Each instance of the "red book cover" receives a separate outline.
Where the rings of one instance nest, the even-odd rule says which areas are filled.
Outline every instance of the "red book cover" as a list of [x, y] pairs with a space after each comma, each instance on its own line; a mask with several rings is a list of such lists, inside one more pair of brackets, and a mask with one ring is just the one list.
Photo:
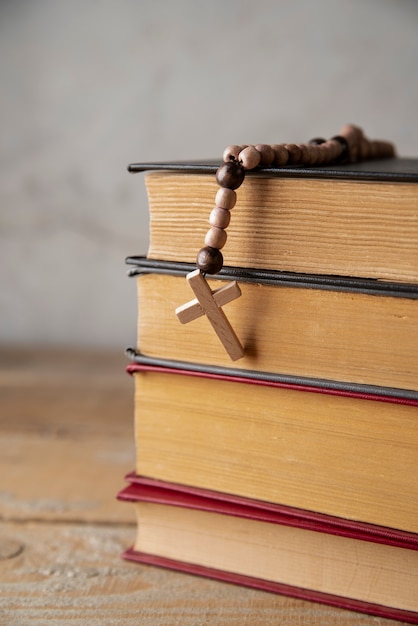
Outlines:
[[[392, 547], [401, 550], [403, 554], [411, 555], [418, 564], [418, 535], [383, 527], [333, 517], [317, 513], [210, 491], [143, 478], [132, 473], [126, 477], [130, 484], [117, 495], [121, 501], [149, 503], [184, 509], [202, 511], [232, 518], [255, 520], [263, 524], [299, 529], [303, 532], [345, 538], [353, 541]], [[197, 562], [189, 562], [180, 558], [172, 559], [163, 554], [149, 553], [137, 550], [133, 546], [123, 554], [124, 558], [143, 563], [167, 568], [280, 594], [406, 622], [418, 625], [418, 611], [400, 608], [349, 597], [288, 584], [263, 578], [207, 566]], [[412, 588], [417, 572], [414, 568], [410, 571]], [[418, 599], [418, 585], [415, 592], [410, 591]]]

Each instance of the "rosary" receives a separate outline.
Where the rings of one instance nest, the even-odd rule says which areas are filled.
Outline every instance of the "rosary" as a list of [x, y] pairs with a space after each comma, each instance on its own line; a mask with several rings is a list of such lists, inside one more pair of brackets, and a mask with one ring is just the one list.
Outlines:
[[181, 323], [187, 323], [205, 314], [233, 362], [244, 356], [244, 350], [228, 319], [222, 309], [224, 305], [239, 297], [242, 293], [235, 280], [213, 291], [204, 276], [217, 274], [223, 268], [223, 256], [221, 251], [227, 240], [226, 230], [230, 221], [230, 212], [236, 204], [237, 198], [236, 191], [244, 181], [246, 172], [258, 167], [269, 166], [301, 165], [306, 166], [323, 166], [335, 163], [346, 163], [372, 159], [390, 158], [395, 156], [394, 144], [384, 141], [367, 139], [360, 128], [350, 124], [345, 124], [338, 135], [328, 140], [317, 138], [313, 139], [306, 144], [247, 145], [243, 146], [233, 145], [226, 148], [223, 154], [223, 163], [216, 172], [216, 178], [219, 188], [215, 197], [215, 205], [209, 216], [210, 227], [204, 240], [205, 246], [198, 252], [196, 262], [197, 269], [187, 274], [186, 278], [196, 297], [195, 299], [176, 309], [176, 315]]

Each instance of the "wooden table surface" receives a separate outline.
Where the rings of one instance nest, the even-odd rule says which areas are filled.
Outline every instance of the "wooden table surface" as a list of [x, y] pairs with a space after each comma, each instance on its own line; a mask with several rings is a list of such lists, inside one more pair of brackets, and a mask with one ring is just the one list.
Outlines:
[[133, 432], [133, 383], [124, 372], [126, 362], [122, 352], [17, 348], [3, 347], [0, 351], [0, 625], [24, 625], [62, 624], [99, 626], [111, 624], [163, 626], [220, 625], [250, 625], [387, 626], [399, 623], [164, 570], [123, 561], [119, 554], [135, 540], [135, 520], [130, 505], [116, 501], [115, 495], [124, 485], [123, 477], [134, 465]]

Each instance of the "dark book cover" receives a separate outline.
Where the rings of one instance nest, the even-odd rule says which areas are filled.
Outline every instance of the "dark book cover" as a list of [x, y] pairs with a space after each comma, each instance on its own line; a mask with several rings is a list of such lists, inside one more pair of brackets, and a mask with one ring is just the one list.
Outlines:
[[[246, 175], [256, 175], [260, 173], [271, 176], [298, 177], [323, 178], [350, 179], [402, 182], [418, 182], [418, 158], [392, 158], [388, 159], [367, 160], [354, 163], [340, 164], [333, 164], [325, 166], [298, 166], [294, 165], [257, 167]], [[128, 165], [128, 172], [133, 173], [163, 170], [176, 171], [184, 173], [215, 174], [217, 169], [222, 163], [220, 159], [203, 159], [201, 160], [179, 161], [154, 161], [138, 163], [132, 163]]]
[[126, 369], [129, 375], [143, 371], [156, 372], [206, 378], [216, 380], [222, 380], [236, 383], [257, 385], [288, 389], [295, 391], [317, 393], [374, 401], [398, 403], [413, 406], [418, 406], [418, 392], [411, 390], [352, 383], [346, 383], [337, 381], [280, 374], [212, 365], [191, 363], [147, 356], [133, 348], [129, 348], [125, 351], [131, 362]]

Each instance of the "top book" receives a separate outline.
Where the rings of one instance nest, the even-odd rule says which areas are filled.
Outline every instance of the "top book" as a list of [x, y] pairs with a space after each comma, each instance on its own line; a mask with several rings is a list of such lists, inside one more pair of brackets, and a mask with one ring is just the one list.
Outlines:
[[[232, 211], [227, 242], [223, 250], [226, 265], [241, 268], [266, 269], [287, 272], [345, 276], [414, 283], [418, 281], [418, 159], [393, 158], [343, 165], [331, 165], [323, 167], [303, 167], [291, 166], [258, 168], [248, 174], [238, 193], [237, 205]], [[218, 187], [214, 176], [220, 161], [201, 161], [197, 162], [147, 163], [131, 164], [127, 169], [132, 172], [147, 171], [145, 178], [149, 201], [150, 221], [150, 239], [148, 258], [194, 263], [208, 228], [208, 219]]]

